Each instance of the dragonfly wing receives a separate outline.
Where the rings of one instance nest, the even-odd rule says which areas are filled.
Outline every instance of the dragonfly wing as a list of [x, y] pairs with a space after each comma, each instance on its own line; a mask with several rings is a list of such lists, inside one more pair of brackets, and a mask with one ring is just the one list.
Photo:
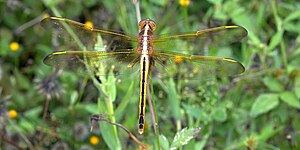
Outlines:
[[108, 52], [86, 51], [68, 51], [56, 52], [49, 55], [44, 59], [44, 64], [51, 66], [61, 69], [73, 70], [78, 71], [82, 71], [86, 72], [88, 69], [97, 75], [102, 76], [108, 75], [110, 70], [114, 70], [113, 71], [115, 75], [125, 74], [129, 74], [138, 71], [139, 65], [135, 65], [139, 60], [139, 56], [134, 50], [130, 49], [131, 50], [124, 50], [116, 52]]
[[111, 31], [102, 29], [94, 28], [90, 26], [74, 21], [68, 19], [55, 17], [50, 17], [41, 21], [41, 25], [48, 31], [49, 31], [57, 38], [54, 43], [57, 45], [62, 45], [66, 47], [61, 48], [60, 51], [68, 50], [72, 49], [81, 50], [85, 49], [89, 50], [106, 51], [113, 51], [119, 49], [130, 49], [134, 48], [137, 42], [137, 37], [135, 36], [127, 35], [120, 32]]
[[246, 36], [247, 36], [247, 30], [242, 27], [238, 26], [222, 26], [220, 27], [212, 28], [198, 31], [194, 32], [179, 34], [169, 35], [162, 35], [157, 37], [154, 41], [154, 49], [163, 50], [177, 50], [182, 53], [185, 49], [188, 53], [195, 54], [204, 54], [204, 52], [199, 50], [209, 49], [226, 45], [235, 42], [239, 41]]
[[200, 80], [204, 80], [209, 79], [213, 77], [224, 77], [237, 75], [244, 72], [245, 69], [243, 65], [237, 61], [232, 59], [209, 56], [189, 55], [182, 54], [170, 52], [164, 52], [156, 51], [154, 55], [155, 64], [153, 69], [158, 71], [159, 77], [172, 77], [177, 79]]

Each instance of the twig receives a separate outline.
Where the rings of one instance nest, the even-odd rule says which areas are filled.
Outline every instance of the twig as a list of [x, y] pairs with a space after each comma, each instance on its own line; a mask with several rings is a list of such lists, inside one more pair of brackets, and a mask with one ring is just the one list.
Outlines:
[[136, 10], [136, 15], [138, 23], [141, 21], [141, 15], [140, 11], [140, 7], [139, 3], [140, 5], [140, 0], [132, 0], [132, 2], [135, 6]]
[[[151, 84], [151, 86], [152, 84], [151, 89], [153, 89], [153, 85], [152, 82], [150, 84], [150, 82], [152, 79], [148, 81], [147, 90], [148, 94], [148, 101], [151, 113], [152, 120], [153, 126], [155, 133], [157, 141], [157, 149], [160, 149], [159, 133], [158, 126], [158, 122], [156, 122], [156, 116], [157, 118], [156, 112], [156, 108], [155, 110], [156, 104], [155, 106], [155, 101], [153, 101], [152, 100], [150, 94], [150, 89], [149, 85]], [[149, 75], [152, 76], [152, 74]], [[153, 103], [153, 104], [152, 106], [152, 101]]]
[[154, 111], [152, 103], [152, 100], [150, 94], [150, 89], [149, 84], [146, 85], [148, 86], [147, 89], [148, 101], [150, 109], [152, 119], [152, 123], [155, 133], [157, 132], [156, 129], [156, 120]]
[[93, 116], [92, 114], [90, 121], [91, 119], [91, 132], [93, 128], [93, 123], [94, 125], [93, 121], [103, 121], [109, 124], [111, 124], [119, 127], [126, 131], [132, 139], [144, 149], [147, 149], [147, 146], [136, 138], [127, 128], [120, 124], [112, 122], [106, 119], [106, 116], [102, 114], [94, 114]]
[[22, 148], [12, 141], [6, 138], [2, 135], [0, 137], [1, 142], [2, 141], [3, 141], [8, 144], [13, 146], [14, 147], [19, 150], [23, 150], [23, 148]]

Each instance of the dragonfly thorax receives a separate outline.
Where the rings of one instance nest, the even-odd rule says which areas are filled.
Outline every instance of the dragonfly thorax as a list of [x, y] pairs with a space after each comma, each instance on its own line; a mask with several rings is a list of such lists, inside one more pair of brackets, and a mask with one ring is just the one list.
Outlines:
[[148, 55], [152, 56], [153, 54], [153, 30], [155, 29], [155, 25], [154, 21], [153, 21], [149, 19], [144, 19], [146, 20], [142, 20], [139, 24], [141, 30], [138, 37], [138, 43], [139, 43], [137, 48], [137, 52], [141, 55]]

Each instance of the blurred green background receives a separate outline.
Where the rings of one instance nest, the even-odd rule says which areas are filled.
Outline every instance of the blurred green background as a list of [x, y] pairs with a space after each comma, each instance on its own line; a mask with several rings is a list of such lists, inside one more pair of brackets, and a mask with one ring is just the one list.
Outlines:
[[[146, 113], [147, 127], [144, 136], [136, 136], [151, 149], [168, 149], [172, 147], [183, 149], [300, 149], [300, 78], [299, 74], [300, 52], [300, 2], [296, 0], [254, 0], [250, 1], [236, 0], [212, 0], [194, 1], [160, 0], [140, 1], [141, 18], [150, 18], [156, 21], [159, 33], [178, 33], [225, 25], [239, 25], [246, 28], [248, 32], [248, 37], [239, 43], [208, 52], [213, 56], [226, 57], [238, 60], [246, 67], [246, 72], [236, 77], [198, 81], [188, 84], [172, 79], [151, 81], [153, 90], [152, 98], [155, 102], [156, 113], [158, 122], [159, 135], [155, 135], [151, 123], [151, 116], [148, 104]], [[39, 1], [23, 0], [0, 0], [0, 149], [102, 149], [138, 149], [138, 144], [134, 142], [124, 130], [106, 123], [101, 123], [100, 128], [96, 127], [90, 133], [90, 115], [99, 113], [114, 114], [108, 117], [111, 121], [119, 123], [128, 128], [133, 134], [137, 135], [138, 83], [138, 76], [119, 82], [112, 79], [104, 80], [100, 83], [84, 75], [68, 71], [58, 71], [43, 64], [43, 59], [49, 54], [55, 51], [55, 41], [48, 33], [52, 31], [43, 30], [38, 23], [47, 16], [60, 16], [84, 23], [88, 21], [92, 22], [94, 26], [137, 35], [138, 31], [137, 27], [136, 4], [129, 0], [43, 0]], [[201, 128], [200, 133], [197, 127]]]

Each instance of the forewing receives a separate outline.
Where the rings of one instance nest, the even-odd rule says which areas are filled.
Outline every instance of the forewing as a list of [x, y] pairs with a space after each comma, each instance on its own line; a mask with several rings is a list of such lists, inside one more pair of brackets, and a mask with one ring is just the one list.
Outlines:
[[170, 35], [162, 35], [155, 38], [154, 43], [154, 49], [159, 50], [163, 50], [174, 51], [182, 53], [197, 54], [197, 55], [202, 54], [205, 52], [200, 50], [210, 49], [230, 44], [239, 41], [246, 36], [247, 36], [247, 30], [242, 27], [238, 26], [222, 26], [220, 27], [212, 28], [198, 31], [194, 32], [178, 34]]
[[51, 33], [56, 39], [54, 37], [53, 43], [60, 48], [60, 51], [69, 50], [84, 50], [94, 51], [92, 50], [101, 51], [113, 51], [123, 49], [130, 49], [134, 48], [137, 42], [137, 38], [134, 36], [124, 34], [120, 32], [111, 31], [92, 27], [84, 24], [67, 19], [63, 18], [54, 17], [50, 17], [41, 21], [41, 25], [46, 29], [46, 31]]

